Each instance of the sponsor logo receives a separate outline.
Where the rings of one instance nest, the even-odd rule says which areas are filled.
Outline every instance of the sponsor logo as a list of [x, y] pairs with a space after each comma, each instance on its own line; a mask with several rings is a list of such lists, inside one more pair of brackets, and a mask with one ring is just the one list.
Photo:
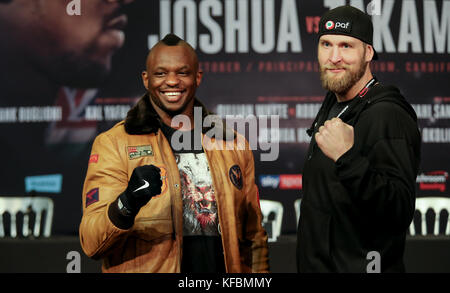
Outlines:
[[284, 174], [280, 175], [280, 183], [279, 188], [282, 189], [302, 189], [302, 175], [300, 174]]
[[349, 30], [351, 26], [350, 23], [351, 22], [334, 22], [330, 20], [325, 23], [325, 29], [327, 30], [338, 29], [345, 30]]
[[263, 188], [270, 188], [277, 189], [279, 185], [280, 180], [280, 176], [278, 175], [261, 175], [259, 176], [260, 182], [260, 186]]
[[25, 177], [25, 189], [27, 193], [30, 192], [55, 193], [60, 193], [62, 188], [62, 180], [63, 176], [60, 174], [53, 174], [49, 175], [29, 176]]
[[446, 184], [448, 177], [448, 172], [440, 170], [438, 171], [432, 171], [424, 173], [419, 174], [416, 179], [416, 182], [419, 183], [419, 189], [422, 190], [436, 190], [441, 192], [445, 192], [446, 190]]
[[302, 189], [302, 174], [282, 174], [278, 175], [259, 175], [260, 186], [263, 188], [270, 188], [283, 190], [292, 189]]
[[339, 28], [348, 29], [350, 24], [349, 22], [344, 23], [338, 22], [335, 23], [335, 27], [336, 29]]
[[151, 145], [145, 145], [143, 146], [131, 146], [127, 147], [128, 156], [130, 160], [139, 158], [145, 156], [153, 156], [153, 152], [152, 147]]
[[99, 156], [98, 154], [95, 154], [91, 155], [89, 159], [89, 163], [97, 163], [98, 161]]
[[335, 26], [334, 22], [330, 20], [325, 23], [325, 28], [328, 30], [330, 30], [334, 28]]
[[145, 180], [143, 180], [144, 184], [140, 187], [133, 191], [133, 192], [137, 192], [138, 191], [146, 188], [150, 186], [150, 184]]
[[92, 204], [99, 201], [99, 188], [97, 187], [92, 189], [86, 193], [86, 207], [87, 207]]

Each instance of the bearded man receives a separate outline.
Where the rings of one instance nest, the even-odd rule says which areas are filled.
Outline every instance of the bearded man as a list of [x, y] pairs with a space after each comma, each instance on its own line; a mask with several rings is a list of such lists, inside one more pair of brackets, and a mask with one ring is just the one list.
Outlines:
[[403, 256], [407, 229], [413, 218], [415, 206], [415, 183], [420, 161], [420, 136], [415, 112], [396, 87], [383, 85], [371, 74], [370, 61], [379, 58], [372, 45], [373, 27], [370, 16], [351, 6], [342, 6], [324, 13], [319, 24], [318, 56], [322, 85], [328, 92], [322, 105], [308, 133], [312, 137], [303, 171], [303, 191], [297, 241], [297, 263], [299, 272], [404, 272]]

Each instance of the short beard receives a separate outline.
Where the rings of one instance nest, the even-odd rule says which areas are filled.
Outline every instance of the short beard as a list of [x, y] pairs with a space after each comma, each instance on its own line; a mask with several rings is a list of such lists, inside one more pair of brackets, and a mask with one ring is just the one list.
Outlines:
[[323, 88], [332, 92], [339, 95], [345, 95], [353, 86], [355, 84], [360, 80], [365, 73], [368, 62], [367, 63], [364, 59], [365, 54], [362, 55], [360, 67], [358, 68], [356, 72], [348, 72], [348, 67], [344, 66], [346, 71], [342, 78], [335, 79], [327, 78], [327, 73], [326, 66], [320, 66], [320, 77]]

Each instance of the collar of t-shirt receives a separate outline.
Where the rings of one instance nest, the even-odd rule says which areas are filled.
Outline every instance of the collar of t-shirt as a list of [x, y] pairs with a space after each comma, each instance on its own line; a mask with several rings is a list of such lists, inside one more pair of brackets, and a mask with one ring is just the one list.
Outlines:
[[335, 117], [337, 117], [342, 110], [353, 101], [353, 99], [348, 101], [338, 102], [334, 103], [334, 104], [330, 110], [327, 117], [327, 120], [329, 120]]

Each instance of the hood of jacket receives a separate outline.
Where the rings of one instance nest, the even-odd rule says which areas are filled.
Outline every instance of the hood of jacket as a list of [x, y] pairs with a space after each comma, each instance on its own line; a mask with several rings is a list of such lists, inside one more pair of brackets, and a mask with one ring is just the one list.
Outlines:
[[[343, 113], [340, 117], [342, 121], [353, 126], [357, 121], [360, 115], [364, 110], [373, 105], [380, 102], [387, 102], [396, 104], [403, 108], [413, 119], [415, 121], [417, 121], [417, 116], [413, 108], [406, 100], [398, 88], [392, 85], [385, 85], [378, 83], [371, 88], [364, 97], [355, 97], [349, 105], [349, 109]], [[329, 91], [316, 117], [311, 126], [307, 131], [308, 135], [312, 136], [314, 129], [317, 124], [322, 125], [326, 117], [327, 114], [331, 108], [337, 101], [335, 94]]]

